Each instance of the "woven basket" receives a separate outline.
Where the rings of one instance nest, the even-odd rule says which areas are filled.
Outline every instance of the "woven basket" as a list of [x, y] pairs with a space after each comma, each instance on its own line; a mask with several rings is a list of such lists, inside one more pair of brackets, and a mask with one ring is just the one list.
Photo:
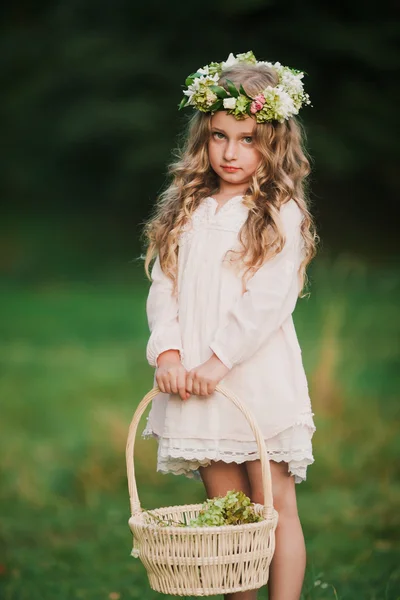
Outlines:
[[[161, 390], [156, 385], [142, 400], [136, 410], [130, 425], [126, 449], [126, 459], [131, 511], [129, 526], [133, 535], [133, 545], [132, 556], [139, 557], [146, 569], [151, 588], [161, 593], [182, 596], [205, 596], [231, 593], [260, 588], [268, 582], [269, 568], [275, 547], [275, 531], [279, 516], [273, 505], [270, 467], [264, 439], [252, 415], [233, 393], [218, 384], [215, 389], [231, 400], [244, 414], [256, 438], [261, 462], [264, 504], [254, 504], [255, 513], [264, 516], [262, 521], [248, 524], [201, 527], [160, 526], [141, 508], [136, 485], [134, 467], [134, 442], [139, 421], [146, 407]], [[152, 509], [152, 513], [160, 517], [186, 523], [197, 516], [203, 504], [191, 504]]]

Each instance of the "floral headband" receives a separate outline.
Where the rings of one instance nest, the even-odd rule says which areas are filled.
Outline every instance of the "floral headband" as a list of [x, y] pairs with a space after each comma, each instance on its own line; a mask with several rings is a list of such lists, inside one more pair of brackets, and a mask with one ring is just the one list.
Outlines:
[[[252, 51], [235, 55], [231, 53], [226, 61], [219, 63], [213, 62], [199, 69], [187, 77], [185, 84], [184, 97], [179, 105], [179, 110], [186, 106], [191, 106], [200, 111], [213, 113], [220, 110], [225, 110], [239, 120], [253, 115], [258, 123], [277, 121], [281, 123], [298, 113], [303, 104], [311, 104], [309, 95], [304, 92], [302, 79], [305, 72], [283, 66], [278, 62], [272, 63], [264, 61], [257, 61]], [[247, 94], [241, 84], [238, 90], [233, 82], [226, 79], [228, 91], [223, 87], [217, 84], [223, 70], [238, 63], [244, 63], [257, 65], [263, 64], [276, 70], [279, 78], [278, 84], [274, 87], [268, 86], [254, 98]]]

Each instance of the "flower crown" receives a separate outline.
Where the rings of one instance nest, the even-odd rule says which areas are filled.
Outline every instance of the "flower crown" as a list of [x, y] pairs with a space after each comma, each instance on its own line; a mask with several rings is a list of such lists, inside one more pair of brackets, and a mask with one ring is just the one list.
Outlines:
[[[235, 55], [231, 53], [226, 61], [219, 63], [213, 62], [199, 69], [187, 77], [185, 84], [184, 97], [178, 106], [180, 110], [186, 106], [191, 106], [200, 111], [213, 113], [220, 110], [225, 110], [239, 120], [253, 115], [258, 123], [277, 121], [281, 123], [298, 113], [303, 104], [311, 104], [309, 95], [304, 92], [302, 79], [305, 72], [283, 66], [278, 62], [272, 63], [264, 61], [257, 61], [252, 51]], [[257, 65], [262, 64], [272, 68], [277, 72], [279, 80], [275, 87], [268, 86], [254, 98], [247, 94], [241, 84], [238, 90], [233, 82], [226, 79], [227, 90], [217, 84], [223, 70], [238, 63], [244, 63]]]

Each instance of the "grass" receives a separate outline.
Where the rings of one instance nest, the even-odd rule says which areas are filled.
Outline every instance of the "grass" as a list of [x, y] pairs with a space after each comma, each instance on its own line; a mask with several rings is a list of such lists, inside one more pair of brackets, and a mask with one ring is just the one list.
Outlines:
[[[127, 429], [137, 404], [152, 386], [153, 369], [146, 364], [144, 351], [148, 333], [145, 315], [146, 285], [132, 281], [132, 285], [104, 282], [55, 284], [4, 285], [1, 291], [0, 356], [2, 372], [0, 383], [1, 412], [0, 431], [0, 598], [6, 600], [119, 600], [162, 597], [149, 588], [144, 565], [130, 557], [129, 505], [124, 458]], [[309, 468], [307, 482], [296, 487], [300, 514], [307, 545], [308, 561], [302, 600], [396, 600], [400, 599], [399, 505], [400, 497], [398, 415], [399, 368], [398, 361], [400, 274], [394, 267], [369, 266], [348, 256], [315, 261], [311, 271], [311, 298], [299, 300], [294, 317], [309, 383], [317, 428], [313, 439], [315, 463]], [[156, 473], [156, 441], [137, 438], [135, 450], [136, 479], [142, 505], [147, 508], [185, 502], [201, 502], [204, 498], [203, 484], [181, 477]], [[258, 597], [267, 598], [267, 591], [263, 588]]]

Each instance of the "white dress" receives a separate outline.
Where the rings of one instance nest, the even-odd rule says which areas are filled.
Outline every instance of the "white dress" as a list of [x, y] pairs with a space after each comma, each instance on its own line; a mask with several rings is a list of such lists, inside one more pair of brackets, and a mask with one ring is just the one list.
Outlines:
[[[298, 269], [303, 257], [303, 239], [300, 232], [302, 213], [293, 198], [281, 208], [280, 215], [286, 241], [283, 250], [275, 257], [264, 264], [251, 278], [243, 291], [241, 276], [232, 269], [224, 256], [229, 249], [238, 249], [238, 233], [249, 215], [242, 196], [236, 196], [220, 207], [212, 196], [202, 201], [180, 233], [178, 267], [178, 296], [172, 296], [172, 282], [161, 270], [158, 256], [151, 271], [152, 279], [146, 306], [150, 335], [145, 354], [150, 365], [156, 367], [159, 354], [168, 349], [179, 349], [182, 363], [188, 371], [209, 359], [214, 352], [230, 370], [220, 383], [233, 391], [251, 410], [263, 434], [270, 459], [278, 462], [286, 461], [297, 484], [306, 479], [307, 466], [314, 462], [311, 440], [315, 427], [302, 356], [292, 318], [300, 289]], [[200, 479], [198, 467], [217, 460], [240, 463], [259, 458], [257, 445], [247, 420], [235, 405], [221, 393], [215, 392], [208, 397], [192, 395], [187, 401], [182, 401], [178, 394], [159, 393], [153, 400], [142, 438], [154, 437], [158, 440], [157, 471], [184, 475], [190, 478]]]

